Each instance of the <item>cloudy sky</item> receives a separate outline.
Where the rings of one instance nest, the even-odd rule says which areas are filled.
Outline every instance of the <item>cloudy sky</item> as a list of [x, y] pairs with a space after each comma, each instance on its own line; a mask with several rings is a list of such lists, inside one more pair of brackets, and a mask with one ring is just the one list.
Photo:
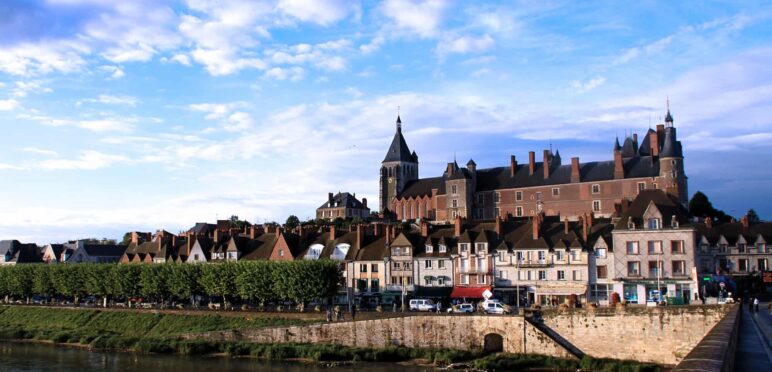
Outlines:
[[289, 213], [308, 219], [331, 191], [351, 191], [377, 205], [377, 170], [392, 137], [399, 105], [408, 144], [420, 155], [422, 176], [439, 176], [446, 161], [474, 159], [480, 168], [506, 165], [511, 153], [524, 160], [529, 150], [558, 147], [564, 159], [578, 155], [583, 161], [611, 159], [614, 136], [643, 131], [661, 121], [668, 96], [684, 148], [690, 191], [704, 190], [718, 207], [736, 216], [753, 207], [765, 218], [772, 218], [772, 6], [745, 2], [597, 2], [591, 5], [570, 1], [480, 3], [431, 0], [341, 1], [332, 0], [222, 1], [4, 0], [0, 10], [0, 237], [40, 243], [87, 237], [120, 237], [124, 231], [165, 229], [175, 232], [199, 222], [236, 215], [251, 221], [283, 221]]

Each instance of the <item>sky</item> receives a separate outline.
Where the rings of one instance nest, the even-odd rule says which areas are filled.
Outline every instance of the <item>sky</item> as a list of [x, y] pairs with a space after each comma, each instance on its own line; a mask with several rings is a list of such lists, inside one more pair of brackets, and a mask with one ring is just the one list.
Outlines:
[[377, 208], [379, 166], [392, 139], [398, 110], [408, 145], [419, 154], [421, 177], [441, 176], [444, 164], [455, 158], [464, 165], [472, 157], [480, 168], [508, 165], [511, 153], [525, 160], [528, 152], [556, 147], [564, 160], [577, 155], [583, 161], [611, 160], [614, 138], [644, 131], [662, 121], [668, 100], [683, 144], [690, 194], [703, 190], [717, 207], [737, 217], [752, 207], [765, 219], [772, 217], [772, 4], [746, 1], [686, 2], [651, 1], [623, 2], [528, 1], [482, 2], [426, 0], [344, 1], [334, 0], [222, 1], [4, 0], [0, 10], [0, 238], [43, 244], [81, 238], [120, 238], [125, 231], [185, 230], [195, 223], [237, 216], [252, 222], [284, 221], [290, 213], [307, 220], [330, 192], [347, 191], [368, 199], [371, 208]]

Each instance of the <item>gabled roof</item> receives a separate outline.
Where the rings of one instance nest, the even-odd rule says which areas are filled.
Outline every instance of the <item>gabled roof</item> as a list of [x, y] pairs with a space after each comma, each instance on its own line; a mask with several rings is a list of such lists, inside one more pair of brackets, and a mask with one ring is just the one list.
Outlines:
[[615, 228], [622, 229], [627, 229], [628, 221], [633, 221], [637, 228], [641, 228], [644, 222], [643, 217], [647, 209], [652, 205], [658, 209], [662, 216], [662, 227], [671, 227], [671, 219], [674, 214], [680, 225], [688, 224], [688, 213], [684, 207], [671, 195], [662, 190], [652, 189], [641, 190], [638, 195], [623, 214], [617, 223]]
[[43, 262], [40, 250], [36, 244], [30, 243], [29, 244], [21, 243], [16, 240], [6, 240], [4, 241], [0, 241], [0, 255], [3, 255], [7, 258], [5, 262], [12, 263], [36, 263]]
[[201, 234], [207, 235], [211, 233], [213, 233], [217, 226], [213, 224], [198, 222], [187, 232], [198, 235], [203, 235]]
[[329, 200], [323, 204], [317, 209], [344, 207], [348, 208], [361, 209], [366, 208], [355, 196], [347, 192], [339, 193], [333, 196], [332, 205]]
[[250, 239], [249, 243], [247, 244], [243, 253], [242, 259], [247, 260], [267, 260], [271, 254], [276, 241], [276, 233], [265, 233], [258, 236], [254, 239]]
[[123, 245], [116, 245], [94, 244], [84, 244], [83, 248], [87, 254], [91, 257], [107, 257], [120, 258], [126, 250], [127, 246]]
[[416, 161], [406, 143], [401, 131], [401, 121], [398, 116], [398, 126], [390, 146], [382, 163], [389, 162], [414, 162]]

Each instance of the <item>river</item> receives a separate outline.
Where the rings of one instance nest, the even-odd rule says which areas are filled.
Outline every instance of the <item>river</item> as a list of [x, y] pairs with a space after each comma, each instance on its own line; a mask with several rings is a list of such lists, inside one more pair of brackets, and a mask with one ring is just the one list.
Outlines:
[[415, 372], [428, 370], [424, 367], [406, 366], [393, 364], [363, 363], [330, 368], [300, 363], [263, 361], [251, 359], [216, 357], [193, 357], [162, 355], [140, 355], [128, 353], [102, 353], [73, 348], [59, 347], [51, 345], [27, 343], [12, 343], [0, 342], [0, 371], [17, 372], [44, 371], [48, 372], [67, 371], [89, 372], [94, 371], [135, 371], [139, 372], [156, 371], [239, 371], [262, 372], [276, 371], [299, 372], [327, 372], [360, 371], [383, 372], [398, 370], [402, 372]]

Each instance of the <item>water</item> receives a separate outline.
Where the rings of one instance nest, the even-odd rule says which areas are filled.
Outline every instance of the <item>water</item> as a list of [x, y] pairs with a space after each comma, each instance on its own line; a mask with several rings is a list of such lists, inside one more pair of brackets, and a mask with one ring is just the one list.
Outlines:
[[0, 371], [17, 372], [44, 371], [48, 372], [69, 371], [87, 372], [96, 371], [135, 371], [139, 372], [156, 371], [233, 371], [268, 372], [272, 371], [305, 372], [322, 372], [360, 371], [383, 372], [398, 370], [402, 372], [415, 372], [427, 370], [431, 368], [382, 363], [362, 363], [328, 368], [311, 364], [283, 362], [260, 361], [252, 359], [217, 357], [193, 357], [162, 355], [139, 355], [128, 353], [98, 353], [80, 349], [60, 347], [50, 345], [26, 343], [2, 343], [0, 345]]

